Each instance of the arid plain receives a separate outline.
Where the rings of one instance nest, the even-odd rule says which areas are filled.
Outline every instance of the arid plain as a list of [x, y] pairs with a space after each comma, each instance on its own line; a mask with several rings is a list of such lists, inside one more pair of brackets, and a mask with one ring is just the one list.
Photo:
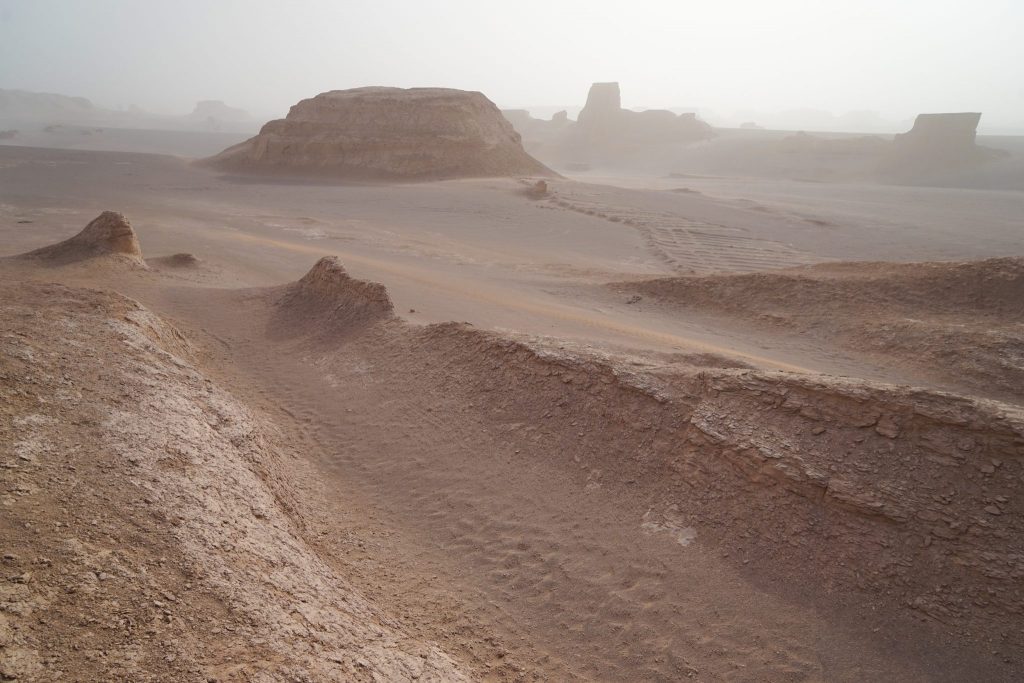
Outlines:
[[[0, 256], [30, 255], [2, 260], [3, 518], [5, 674], [31, 680], [102, 680], [403, 680], [1012, 681], [1024, 676], [1024, 507], [1024, 192], [699, 173], [653, 174], [588, 171], [408, 182], [291, 179], [218, 171], [181, 156], [0, 145]], [[73, 237], [106, 210], [94, 232], [55, 251], [31, 252]]]

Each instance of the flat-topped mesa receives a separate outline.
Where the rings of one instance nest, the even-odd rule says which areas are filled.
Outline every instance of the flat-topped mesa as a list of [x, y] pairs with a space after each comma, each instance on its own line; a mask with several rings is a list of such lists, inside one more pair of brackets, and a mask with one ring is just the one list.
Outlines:
[[358, 330], [373, 322], [391, 319], [394, 315], [394, 307], [386, 288], [383, 284], [351, 278], [336, 256], [328, 256], [320, 259], [306, 275], [296, 282], [285, 287], [282, 295], [277, 302], [277, 311], [271, 324], [278, 334], [285, 336], [313, 333], [325, 333], [332, 335]]
[[399, 88], [369, 87], [326, 92], [292, 106], [286, 118], [267, 122], [257, 136], [204, 161], [205, 165], [231, 172], [357, 179], [422, 180], [465, 177], [489, 177], [556, 174], [525, 152], [519, 134], [482, 93], [440, 88]]
[[19, 255], [17, 258], [45, 261], [58, 265], [71, 263], [104, 256], [113, 256], [145, 266], [137, 237], [128, 220], [123, 214], [111, 211], [105, 211], [92, 221], [78, 234], [66, 240]]

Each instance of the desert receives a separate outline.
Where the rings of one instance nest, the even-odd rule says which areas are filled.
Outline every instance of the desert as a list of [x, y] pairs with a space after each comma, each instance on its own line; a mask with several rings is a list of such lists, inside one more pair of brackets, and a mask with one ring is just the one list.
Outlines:
[[[903, 118], [767, 113], [752, 94], [734, 123], [604, 70], [540, 107], [557, 65], [501, 41], [498, 25], [546, 31], [514, 12], [492, 22], [489, 42], [466, 38], [483, 16], [442, 3], [443, 23], [419, 8], [402, 21], [378, 8], [296, 10], [287, 23], [261, 9], [181, 9], [193, 22], [164, 21], [186, 64], [208, 40], [217, 49], [186, 79], [165, 81], [182, 104], [161, 108], [134, 85], [141, 107], [105, 104], [99, 79], [84, 96], [51, 94], [40, 69], [0, 84], [0, 186], [0, 679], [14, 681], [744, 681], [1019, 681], [1024, 674], [1024, 133], [999, 127], [1004, 111], [914, 94]], [[484, 66], [451, 60], [427, 25], [479, 58], [497, 53], [526, 94], [513, 99], [503, 78], [464, 79]], [[329, 74], [316, 64], [350, 45], [328, 31], [380, 43], [377, 65], [354, 59]], [[609, 46], [620, 25], [593, 19], [594, 38], [576, 37], [574, 49], [631, 60]], [[0, 24], [54, 29], [38, 10], [13, 2]], [[228, 34], [234, 55], [268, 66], [246, 91], [242, 66], [220, 52]], [[281, 106], [265, 114], [244, 94], [272, 92]], [[157, 15], [124, 5], [140, 31]], [[661, 14], [641, 2], [633, 27]], [[450, 78], [415, 77], [435, 61]], [[820, 72], [822, 98], [837, 76]]]

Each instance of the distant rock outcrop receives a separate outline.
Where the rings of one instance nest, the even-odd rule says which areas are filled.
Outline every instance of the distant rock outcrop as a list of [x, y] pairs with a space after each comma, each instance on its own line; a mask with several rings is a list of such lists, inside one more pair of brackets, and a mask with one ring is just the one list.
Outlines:
[[883, 176], [905, 181], [911, 181], [939, 177], [944, 173], [955, 172], [1007, 156], [1005, 151], [980, 146], [976, 144], [977, 130], [982, 114], [975, 112], [958, 113], [935, 113], [918, 115], [911, 130], [906, 133], [895, 136], [890, 152], [882, 163], [881, 172]]
[[588, 94], [587, 100], [577, 119], [580, 125], [591, 127], [599, 127], [603, 125], [607, 125], [618, 118], [622, 110], [621, 105], [621, 94], [618, 82], [601, 82], [592, 84]]
[[189, 116], [194, 119], [204, 120], [212, 117], [224, 121], [249, 121], [252, 117], [248, 112], [242, 109], [228, 106], [223, 101], [217, 100], [198, 101], [193, 111]]
[[252, 121], [252, 116], [245, 110], [229, 106], [219, 100], [207, 100], [198, 102], [193, 111], [186, 118], [191, 121], [211, 130], [220, 130], [226, 126], [231, 128], [231, 124], [244, 124]]
[[963, 113], [921, 114], [916, 117], [913, 127], [909, 132], [895, 136], [894, 145], [901, 155], [919, 158], [935, 158], [954, 161], [959, 160], [968, 160], [976, 156], [979, 149], [976, 144], [976, 130], [981, 118], [981, 113], [969, 112]]
[[73, 97], [50, 93], [41, 93], [18, 90], [0, 90], [0, 119], [13, 120], [42, 120], [83, 121], [90, 120], [97, 115], [98, 110], [87, 98]]
[[397, 88], [369, 87], [323, 93], [294, 105], [285, 119], [269, 121], [255, 137], [204, 161], [206, 165], [230, 172], [361, 179], [418, 180], [448, 178], [554, 174], [524, 151], [519, 135], [491, 101], [481, 93], [439, 88]]
[[119, 212], [105, 211], [92, 221], [78, 234], [64, 241], [19, 255], [15, 258], [45, 261], [57, 265], [61, 265], [104, 256], [114, 256], [145, 267], [139, 243], [135, 233], [126, 217]]
[[548, 162], [569, 170], [586, 170], [596, 166], [631, 168], [646, 168], [662, 166], [685, 146], [714, 136], [712, 128], [693, 113], [676, 114], [668, 110], [634, 111], [622, 108], [619, 84], [614, 82], [592, 84], [585, 106], [575, 122], [569, 120], [565, 111], [557, 112], [550, 121], [534, 118], [525, 110], [507, 110], [503, 112], [522, 136], [529, 152]]
[[676, 114], [667, 110], [647, 110], [638, 112], [622, 108], [619, 83], [594, 83], [588, 95], [587, 103], [579, 115], [578, 124], [594, 146], [613, 146], [632, 143], [661, 144], [687, 143], [711, 137], [712, 131], [710, 126], [697, 118], [695, 113]]
[[511, 122], [514, 128], [522, 137], [524, 146], [528, 148], [528, 153], [542, 158], [556, 154], [566, 135], [576, 124], [568, 119], [567, 112], [563, 110], [555, 113], [550, 120], [533, 117], [527, 109], [513, 109], [511, 110], [502, 110], [502, 114]]

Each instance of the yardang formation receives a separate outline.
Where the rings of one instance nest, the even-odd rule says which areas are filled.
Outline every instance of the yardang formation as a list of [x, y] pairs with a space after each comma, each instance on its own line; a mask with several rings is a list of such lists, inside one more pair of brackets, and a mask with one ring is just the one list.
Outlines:
[[480, 93], [450, 89], [369, 87], [323, 93], [294, 105], [285, 119], [267, 122], [258, 135], [203, 162], [207, 165], [228, 172], [370, 180], [426, 180], [465, 177], [490, 177], [528, 175], [553, 175], [552, 171], [526, 153], [517, 132], [490, 100]]

